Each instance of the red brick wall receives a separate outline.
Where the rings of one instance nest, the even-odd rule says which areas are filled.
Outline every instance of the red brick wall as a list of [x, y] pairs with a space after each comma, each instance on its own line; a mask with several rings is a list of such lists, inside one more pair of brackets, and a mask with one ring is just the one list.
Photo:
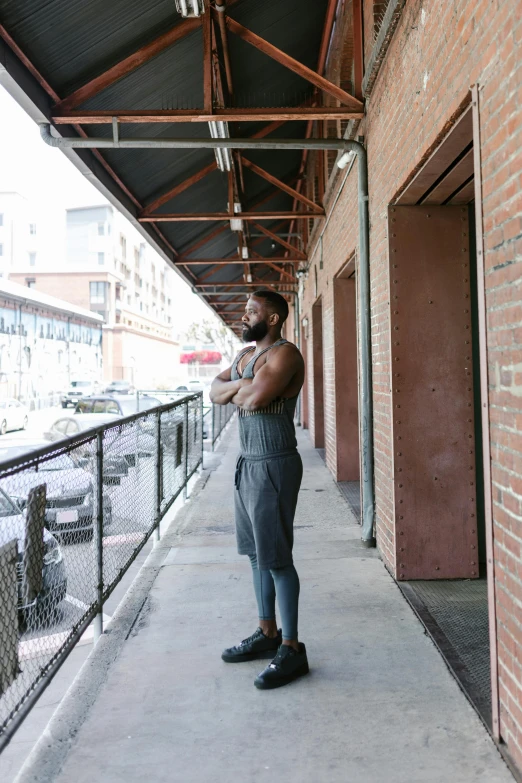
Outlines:
[[479, 74], [481, 135], [485, 260], [485, 278], [488, 315], [488, 346], [494, 535], [500, 694], [500, 725], [502, 736], [518, 766], [522, 768], [522, 563], [521, 555], [522, 519], [522, 123], [520, 119], [522, 107], [522, 15], [516, 13], [516, 3], [493, 16], [489, 30], [489, 42], [483, 56], [490, 61], [486, 79]]
[[[493, 0], [453, 0], [442, 4], [434, 0], [408, 0], [366, 108], [368, 116], [357, 132], [365, 134], [369, 160], [371, 295], [377, 540], [387, 566], [395, 573], [395, 529], [393, 516], [390, 409], [388, 240], [386, 230], [386, 208], [441, 136], [447, 131], [447, 123], [467, 98], [471, 84], [479, 82], [487, 303], [495, 548], [502, 736], [517, 764], [522, 768], [522, 404], [522, 122], [522, 59], [518, 53], [522, 45], [522, 22], [516, 3], [499, 3]], [[321, 295], [324, 309], [326, 447], [329, 466], [335, 474], [335, 370], [331, 346], [332, 277], [357, 245], [357, 168], [352, 169], [323, 235], [324, 269], [320, 271], [316, 229], [309, 246], [311, 265], [304, 296], [303, 313], [311, 319], [311, 304]], [[365, 2], [365, 49], [370, 39], [370, 1]], [[327, 214], [331, 211], [335, 192], [327, 196]], [[317, 291], [314, 284], [313, 264], [317, 265]]]
[[336, 467], [332, 472], [338, 481], [356, 481], [360, 479], [359, 457], [358, 407], [357, 356], [356, 293], [356, 279], [335, 278], [333, 282], [334, 302], [335, 353], [333, 371], [335, 384], [336, 418], [335, 424], [337, 437], [331, 439], [336, 447]]

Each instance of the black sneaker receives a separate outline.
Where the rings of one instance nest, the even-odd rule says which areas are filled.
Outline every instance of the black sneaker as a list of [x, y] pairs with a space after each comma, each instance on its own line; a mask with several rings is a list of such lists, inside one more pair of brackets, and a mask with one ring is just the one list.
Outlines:
[[276, 656], [273, 660], [257, 677], [254, 682], [255, 686], [259, 689], [271, 689], [283, 686], [291, 682], [299, 677], [309, 673], [309, 668], [305, 645], [299, 642], [299, 651], [294, 650], [291, 646], [281, 644]]
[[278, 648], [282, 642], [281, 630], [279, 629], [277, 636], [273, 638], [266, 637], [259, 627], [256, 632], [236, 646], [227, 649], [223, 651], [222, 656], [223, 661], [232, 663], [253, 660], [259, 658], [270, 657]]

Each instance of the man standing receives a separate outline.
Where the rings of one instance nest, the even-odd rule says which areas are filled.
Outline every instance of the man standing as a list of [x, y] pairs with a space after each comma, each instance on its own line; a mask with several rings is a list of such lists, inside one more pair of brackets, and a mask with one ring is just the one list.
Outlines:
[[[282, 296], [271, 290], [257, 290], [249, 297], [243, 319], [243, 341], [257, 344], [240, 352], [231, 367], [217, 376], [212, 385], [210, 397], [215, 404], [237, 404], [241, 452], [237, 462], [235, 480], [235, 515], [238, 552], [249, 556], [252, 567], [254, 588], [258, 606], [259, 626], [256, 632], [236, 646], [225, 650], [222, 655], [223, 660], [231, 663], [267, 657], [270, 652], [276, 653], [271, 663], [259, 674], [254, 683], [260, 689], [277, 688], [309, 672], [305, 646], [298, 641], [298, 615], [299, 579], [293, 563], [293, 523], [302, 474], [302, 462], [298, 453], [293, 420], [298, 396], [304, 381], [304, 362], [296, 346], [281, 338], [281, 329], [288, 315], [288, 304]], [[276, 595], [282, 622], [282, 634], [277, 627], [275, 609]]]

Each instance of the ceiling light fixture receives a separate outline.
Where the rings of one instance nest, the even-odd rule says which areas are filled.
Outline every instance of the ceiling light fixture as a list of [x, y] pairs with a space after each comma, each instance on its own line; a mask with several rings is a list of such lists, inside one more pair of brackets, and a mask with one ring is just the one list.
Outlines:
[[356, 153], [352, 150], [353, 151], [348, 151], [344, 153], [340, 157], [337, 162], [337, 166], [339, 169], [343, 169], [350, 163], [355, 159]]
[[[217, 139], [230, 138], [228, 123], [220, 121], [209, 121], [209, 126], [211, 137]], [[216, 147], [215, 152], [216, 159], [218, 166], [221, 171], [230, 171], [232, 166], [232, 160], [230, 150], [226, 148], [218, 149]]]
[[[240, 219], [230, 219], [230, 227], [232, 231], [242, 231], [243, 227], [243, 221]], [[234, 203], [234, 208], [233, 210], [235, 214], [240, 213], [242, 208], [240, 203]]]
[[175, 0], [176, 8], [178, 12], [184, 17], [200, 17], [205, 11], [205, 4], [204, 0]]

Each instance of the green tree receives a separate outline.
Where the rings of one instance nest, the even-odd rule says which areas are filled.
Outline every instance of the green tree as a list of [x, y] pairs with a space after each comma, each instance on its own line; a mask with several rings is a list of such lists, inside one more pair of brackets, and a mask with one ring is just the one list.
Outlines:
[[191, 343], [213, 344], [222, 354], [225, 359], [231, 364], [237, 352], [238, 347], [238, 343], [237, 339], [231, 330], [223, 324], [215, 323], [209, 320], [204, 320], [199, 322], [194, 322], [188, 327], [184, 333], [184, 338], [186, 342]]

